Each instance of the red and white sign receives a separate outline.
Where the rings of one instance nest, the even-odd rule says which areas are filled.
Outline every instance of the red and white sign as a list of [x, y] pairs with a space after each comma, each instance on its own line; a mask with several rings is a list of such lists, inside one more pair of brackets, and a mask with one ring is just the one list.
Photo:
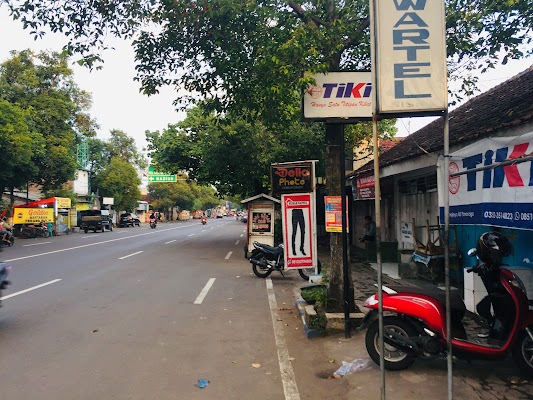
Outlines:
[[285, 269], [291, 269], [310, 268], [316, 266], [316, 250], [313, 238], [314, 223], [313, 218], [313, 198], [311, 193], [298, 193], [294, 194], [282, 194], [283, 238], [285, 245]]
[[375, 178], [373, 174], [368, 176], [360, 177], [357, 178], [357, 186], [356, 199], [360, 200], [373, 199], [375, 198]]

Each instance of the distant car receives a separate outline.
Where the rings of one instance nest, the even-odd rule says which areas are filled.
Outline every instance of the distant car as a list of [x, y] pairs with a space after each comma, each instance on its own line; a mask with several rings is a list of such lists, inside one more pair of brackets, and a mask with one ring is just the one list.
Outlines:
[[132, 226], [132, 227], [136, 226], [140, 226], [140, 220], [135, 213], [125, 213], [120, 215], [119, 224], [120, 227], [125, 227]]

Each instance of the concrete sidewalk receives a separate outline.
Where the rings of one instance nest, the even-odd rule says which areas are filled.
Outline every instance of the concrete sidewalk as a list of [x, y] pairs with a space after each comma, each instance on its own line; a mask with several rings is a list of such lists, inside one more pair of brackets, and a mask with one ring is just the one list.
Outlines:
[[[333, 379], [338, 385], [327, 380], [322, 383], [316, 382], [327, 392], [336, 393], [336, 398], [367, 400], [380, 399], [380, 368], [370, 360], [366, 350], [365, 341], [366, 331], [356, 332], [352, 330], [348, 339], [343, 332], [344, 320], [334, 329], [326, 329], [325, 335], [312, 330], [305, 326], [306, 318], [302, 316], [305, 334], [311, 343], [309, 348], [316, 354], [308, 354], [311, 368], [316, 368], [315, 376], [326, 378], [333, 378], [333, 373], [342, 365], [341, 361], [363, 363], [366, 368], [346, 375], [338, 379]], [[473, 361], [469, 362], [458, 360], [453, 364], [453, 383], [454, 399], [491, 399], [533, 399], [533, 387], [528, 379], [522, 375], [510, 357], [502, 361]], [[448, 400], [447, 385], [447, 366], [446, 359], [422, 360], [418, 359], [409, 369], [400, 371], [386, 371], [386, 399], [407, 400], [429, 398], [433, 400]], [[376, 293], [377, 272], [370, 264], [352, 255], [351, 270], [354, 283], [356, 305], [360, 306], [370, 295]], [[384, 284], [402, 284], [422, 286], [432, 285], [426, 281], [396, 279], [384, 274], [382, 279]], [[294, 293], [298, 309], [301, 314], [303, 299], [299, 296], [299, 288], [306, 285], [297, 280], [294, 284]], [[320, 249], [319, 256], [324, 264], [328, 264], [329, 255], [327, 249]], [[326, 372], [326, 358], [334, 361]]]

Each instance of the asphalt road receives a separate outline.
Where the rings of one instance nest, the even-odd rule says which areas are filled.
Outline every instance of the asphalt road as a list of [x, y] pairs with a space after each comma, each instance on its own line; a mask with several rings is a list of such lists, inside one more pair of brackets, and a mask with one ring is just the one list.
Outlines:
[[[15, 246], [4, 250], [0, 257], [12, 265], [12, 284], [5, 293], [0, 314], [0, 400], [108, 400], [224, 399], [285, 400], [354, 399], [369, 400], [380, 399], [379, 367], [370, 362], [369, 368], [338, 379], [331, 379], [332, 373], [345, 361], [368, 360], [364, 342], [364, 331], [345, 339], [343, 331], [311, 340], [304, 335], [301, 319], [294, 305], [295, 290], [305, 284], [296, 272], [274, 273], [267, 279], [256, 278], [243, 254], [245, 225], [230, 218], [209, 220], [205, 227], [196, 221], [161, 224], [153, 231], [145, 223], [141, 227], [116, 229], [112, 232], [80, 233], [50, 238], [16, 240]], [[512, 360], [495, 363], [457, 363], [454, 368], [454, 399], [530, 399], [533, 394], [532, 384], [518, 376]], [[387, 399], [400, 400], [431, 398], [436, 400], [447, 399], [446, 361], [440, 360], [420, 361], [407, 371], [387, 372]], [[197, 386], [199, 378], [210, 381], [204, 389]]]
[[[4, 293], [3, 307], [0, 311], [0, 399], [192, 399], [199, 398], [242, 399], [277, 399], [290, 398], [295, 383], [290, 374], [280, 372], [279, 349], [284, 356], [284, 340], [279, 343], [271, 314], [271, 297], [265, 281], [250, 274], [252, 269], [243, 257], [245, 225], [234, 220], [210, 220], [205, 227], [196, 221], [161, 224], [153, 231], [145, 223], [141, 227], [116, 229], [112, 232], [82, 233], [43, 239], [17, 240], [14, 247], [6, 250], [0, 255], [13, 266], [10, 289]], [[209, 380], [208, 386], [202, 389], [196, 386], [199, 379]], [[286, 355], [281, 367], [291, 367]]]

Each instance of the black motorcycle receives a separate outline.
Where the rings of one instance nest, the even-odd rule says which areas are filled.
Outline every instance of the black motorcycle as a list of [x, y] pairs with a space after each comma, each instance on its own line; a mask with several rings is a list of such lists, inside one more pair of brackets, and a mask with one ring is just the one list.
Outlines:
[[[250, 263], [252, 264], [252, 270], [257, 277], [264, 278], [268, 277], [273, 271], [279, 271], [283, 276], [284, 264], [284, 245], [280, 244], [274, 247], [254, 241], [254, 249], [249, 258]], [[304, 280], [309, 280], [309, 276], [315, 273], [315, 268], [302, 268], [297, 271]], [[321, 273], [321, 264], [318, 260], [318, 273]]]

